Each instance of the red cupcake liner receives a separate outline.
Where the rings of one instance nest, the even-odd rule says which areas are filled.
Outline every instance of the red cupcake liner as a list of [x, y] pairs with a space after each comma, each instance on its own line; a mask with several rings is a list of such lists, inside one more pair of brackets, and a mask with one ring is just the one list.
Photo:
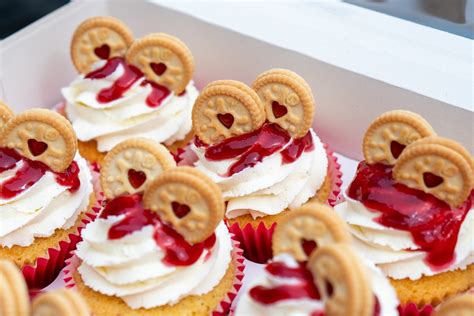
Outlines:
[[405, 305], [399, 305], [398, 307], [398, 311], [400, 316], [429, 316], [433, 314], [434, 308], [432, 305], [425, 305], [420, 308], [414, 303], [409, 303]]
[[48, 248], [46, 257], [38, 257], [32, 265], [27, 265], [22, 268], [22, 273], [29, 288], [33, 293], [37, 290], [45, 287], [52, 283], [56, 278], [65, 265], [65, 261], [72, 256], [72, 251], [76, 249], [77, 244], [81, 239], [80, 234], [85, 225], [93, 220], [94, 220], [98, 212], [101, 208], [101, 204], [103, 200], [103, 195], [101, 192], [98, 182], [98, 172], [94, 171], [94, 167], [90, 166], [93, 178], [93, 185], [96, 198], [91, 208], [85, 215], [80, 224], [76, 233], [69, 234], [67, 240], [60, 241], [56, 247]]
[[[229, 230], [234, 234], [237, 240], [241, 242], [241, 247], [244, 252], [243, 254], [245, 258], [254, 262], [263, 264], [273, 257], [272, 248], [272, 237], [276, 224], [277, 223], [272, 224], [271, 227], [266, 227], [264, 223], [260, 222], [256, 228], [255, 228], [249, 223], [242, 227], [237, 222], [229, 226]], [[327, 201], [328, 204], [332, 206], [339, 202], [339, 197], [341, 192], [342, 178], [342, 173], [340, 169], [341, 165], [338, 163], [338, 159], [334, 156], [332, 151], [329, 149], [327, 144], [324, 144], [328, 158], [328, 171], [331, 176], [332, 189]]]
[[[223, 316], [228, 315], [232, 304], [237, 295], [238, 292], [242, 286], [242, 281], [244, 277], [244, 272], [245, 268], [244, 261], [243, 252], [238, 241], [232, 236], [233, 249], [232, 254], [233, 261], [236, 267], [235, 276], [230, 290], [226, 294], [223, 300], [219, 302], [216, 308], [212, 313], [213, 316]], [[75, 286], [73, 275], [77, 270], [81, 262], [79, 258], [75, 255], [66, 260], [66, 266], [64, 269], [64, 278], [63, 278], [66, 288], [74, 288]]]

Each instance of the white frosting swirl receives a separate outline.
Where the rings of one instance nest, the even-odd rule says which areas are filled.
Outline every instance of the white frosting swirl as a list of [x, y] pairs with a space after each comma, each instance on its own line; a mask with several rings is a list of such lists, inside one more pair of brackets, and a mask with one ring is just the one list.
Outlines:
[[346, 201], [336, 206], [335, 209], [344, 219], [349, 225], [351, 231], [354, 237], [355, 248], [366, 258], [374, 263], [388, 276], [395, 279], [409, 278], [413, 280], [419, 279], [423, 276], [431, 276], [443, 272], [466, 268], [467, 265], [474, 263], [474, 222], [474, 213], [473, 209], [469, 210], [461, 226], [458, 237], [455, 249], [455, 261], [448, 267], [434, 272], [425, 262], [426, 252], [422, 250], [414, 241], [411, 234], [408, 232], [384, 226], [373, 220], [382, 214], [377, 211], [368, 209], [360, 202], [346, 196]]
[[[158, 107], [154, 108], [147, 105], [146, 100], [152, 90], [150, 85], [141, 85], [145, 78], [143, 77], [136, 81], [120, 98], [108, 103], [101, 103], [97, 101], [97, 95], [102, 89], [110, 87], [124, 72], [123, 66], [119, 64], [113, 73], [106, 77], [99, 79], [88, 79], [81, 75], [67, 87], [62, 89], [62, 93], [67, 102], [65, 109], [68, 117], [71, 122], [79, 140], [84, 141], [95, 139], [98, 144], [98, 150], [102, 152], [110, 150], [117, 144], [127, 139], [135, 137], [142, 137], [149, 138], [161, 143], [171, 144], [176, 141], [184, 139], [192, 128], [191, 113], [193, 104], [199, 93], [192, 81], [187, 85], [185, 94], [180, 96], [176, 95], [172, 92], [164, 99]], [[94, 66], [94, 70], [104, 65], [105, 61], [100, 61]]]
[[122, 219], [124, 215], [110, 216], [106, 219], [99, 218], [85, 227], [82, 234], [83, 241], [78, 244], [76, 255], [83, 261], [78, 270], [85, 284], [95, 291], [106, 295], [119, 297], [132, 309], [144, 308], [148, 309], [165, 305], [173, 305], [186, 296], [195, 295], [203, 295], [213, 290], [219, 283], [225, 274], [231, 262], [232, 243], [230, 235], [223, 222], [215, 230], [216, 242], [209, 255], [206, 249], [199, 259], [191, 265], [182, 267], [170, 266], [162, 262], [165, 253], [155, 242], [153, 235], [154, 231], [153, 226], [149, 225], [120, 239], [112, 240], [108, 239], [108, 231], [111, 226]]
[[[90, 195], [93, 191], [92, 182], [92, 176], [85, 160], [76, 153], [75, 160], [80, 168], [79, 177], [81, 184], [78, 190], [73, 193], [69, 192], [67, 187], [60, 185], [55, 179], [55, 175], [48, 170], [39, 181], [29, 188], [18, 195], [6, 200], [0, 197], [0, 246], [9, 248], [16, 245], [25, 247], [31, 245], [36, 237], [48, 237], [54, 234], [56, 229], [68, 229], [74, 225], [80, 213], [87, 210], [90, 200]], [[17, 170], [23, 165], [23, 161], [20, 160], [13, 169], [0, 173], [0, 184], [12, 178]]]
[[288, 208], [292, 209], [300, 206], [316, 194], [316, 192], [322, 185], [326, 176], [328, 167], [328, 159], [323, 144], [313, 130], [311, 130], [314, 148], [312, 151], [304, 152], [296, 161], [286, 164], [282, 164], [282, 155], [280, 154], [291, 142], [278, 151], [267, 157], [253, 167], [247, 168], [229, 177], [223, 176], [231, 165], [239, 158], [226, 159], [217, 161], [209, 160], [205, 157], [205, 148], [191, 145], [191, 150], [197, 155], [198, 159], [195, 163], [195, 167], [203, 172], [219, 185], [223, 192], [224, 199], [228, 202], [226, 212], [227, 218], [233, 218], [250, 213], [253, 218], [277, 214]]
[[[253, 287], [258, 286], [273, 287], [281, 285], [293, 285], [299, 280], [292, 278], [285, 278], [274, 276], [264, 269], [264, 265], [261, 266], [263, 271], [256, 276], [250, 283], [247, 290], [241, 296], [235, 312], [235, 316], [248, 315], [297, 316], [309, 316], [316, 311], [324, 311], [324, 302], [320, 300], [306, 298], [302, 299], [294, 299], [282, 300], [272, 304], [265, 305], [256, 301], [250, 296], [249, 292]], [[382, 272], [366, 260], [361, 261], [366, 265], [373, 291], [379, 300], [381, 311], [380, 315], [387, 316], [398, 315], [397, 307], [399, 303], [394, 290], [387, 279], [383, 276]], [[282, 262], [289, 267], [298, 267], [298, 264], [294, 258], [287, 254], [280, 254], [274, 258], [274, 261]]]

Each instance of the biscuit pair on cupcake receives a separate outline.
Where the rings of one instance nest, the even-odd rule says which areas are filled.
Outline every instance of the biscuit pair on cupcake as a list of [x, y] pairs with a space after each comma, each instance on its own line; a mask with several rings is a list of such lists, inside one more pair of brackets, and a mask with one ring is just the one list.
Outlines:
[[372, 261], [387, 275], [396, 290], [402, 305], [414, 304], [419, 307], [436, 306], [450, 297], [467, 291], [474, 286], [474, 247], [471, 239], [474, 234], [473, 188], [474, 182], [474, 161], [472, 156], [464, 147], [452, 140], [438, 136], [428, 122], [415, 113], [401, 110], [386, 112], [374, 120], [367, 130], [363, 142], [364, 161], [360, 162], [355, 176], [346, 193], [346, 202], [337, 205], [335, 209], [349, 225], [354, 238], [356, 248], [360, 254]]
[[129, 138], [140, 137], [148, 138], [164, 144], [173, 151], [186, 144], [191, 138], [191, 111], [198, 92], [192, 80], [194, 72], [194, 61], [190, 49], [179, 39], [166, 33], [151, 33], [139, 39], [134, 39], [131, 29], [120, 20], [110, 17], [92, 17], [79, 24], [73, 35], [70, 49], [72, 62], [80, 76], [61, 91], [65, 99], [65, 114], [72, 124], [79, 140], [79, 150], [84, 157], [90, 161], [101, 163], [106, 153], [119, 143]]
[[358, 315], [362, 316], [383, 315], [398, 315], [397, 309], [398, 301], [394, 290], [378, 268], [358, 255], [352, 247], [352, 239], [346, 224], [329, 206], [315, 203], [309, 203], [286, 215], [276, 228], [273, 237], [273, 251], [275, 256], [253, 280], [249, 280], [248, 290], [243, 293], [237, 304], [236, 315], [306, 315], [310, 316], [321, 315]]
[[164, 315], [189, 313], [204, 314], [227, 310], [236, 292], [236, 284], [240, 282], [243, 267], [231, 236], [223, 221], [224, 205], [221, 193], [217, 185], [199, 171], [189, 167], [177, 167], [173, 157], [165, 147], [151, 140], [134, 138], [120, 143], [106, 155], [102, 167], [100, 180], [107, 200], [97, 219], [82, 231], [83, 242], [79, 243], [76, 254], [68, 266], [65, 280], [68, 286], [74, 286], [85, 298], [95, 315]]
[[[226, 217], [233, 233], [242, 241], [246, 257], [254, 261], [264, 263], [271, 255], [271, 232], [285, 214], [309, 201], [330, 202], [339, 186], [337, 163], [325, 144], [321, 141], [312, 128], [315, 109], [315, 101], [310, 87], [303, 78], [291, 71], [282, 69], [273, 69], [258, 75], [251, 87], [241, 82], [230, 80], [220, 80], [209, 83], [202, 91], [193, 108], [193, 129], [196, 136], [189, 149], [190, 155], [189, 163], [212, 179], [221, 188], [226, 205]], [[259, 245], [259, 249], [255, 249], [255, 245]]]

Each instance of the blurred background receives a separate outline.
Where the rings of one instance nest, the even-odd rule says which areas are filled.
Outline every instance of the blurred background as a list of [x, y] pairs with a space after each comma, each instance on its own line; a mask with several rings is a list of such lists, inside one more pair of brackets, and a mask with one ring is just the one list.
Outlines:
[[[474, 39], [474, 0], [344, 0], [346, 2], [394, 16], [458, 35]], [[68, 2], [68, 0], [0, 0], [0, 39], [7, 37], [16, 31], [31, 23]], [[310, 2], [316, 3], [319, 1], [332, 1], [330, 0], [314, 0]], [[128, 0], [131, 1], [140, 1], [138, 0]]]

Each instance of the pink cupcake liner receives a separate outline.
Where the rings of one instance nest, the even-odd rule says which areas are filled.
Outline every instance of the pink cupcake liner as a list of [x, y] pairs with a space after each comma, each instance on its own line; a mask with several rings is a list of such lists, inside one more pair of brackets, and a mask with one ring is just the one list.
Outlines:
[[[243, 249], [245, 258], [257, 263], [265, 263], [273, 257], [272, 248], [272, 236], [277, 223], [272, 224], [271, 227], [266, 227], [264, 223], [261, 221], [255, 229], [250, 223], [242, 227], [237, 223], [230, 225], [229, 229], [241, 243], [241, 248]], [[328, 171], [331, 176], [332, 189], [327, 201], [329, 205], [334, 206], [338, 201], [341, 192], [342, 178], [342, 174], [338, 160], [333, 154], [333, 152], [329, 149], [327, 144], [324, 144], [327, 154], [329, 162], [328, 165]]]
[[429, 316], [433, 314], [434, 308], [432, 305], [425, 305], [420, 308], [414, 303], [409, 303], [405, 305], [399, 305], [398, 307], [398, 311], [400, 316]]
[[64, 267], [67, 259], [72, 256], [72, 251], [75, 250], [77, 244], [81, 239], [80, 234], [85, 225], [93, 220], [94, 220], [98, 212], [101, 208], [101, 204], [103, 200], [103, 195], [100, 190], [100, 187], [98, 183], [98, 173], [94, 171], [93, 165], [91, 166], [91, 170], [93, 177], [93, 185], [96, 198], [91, 208], [85, 215], [80, 224], [76, 233], [69, 234], [67, 240], [60, 241], [56, 247], [48, 248], [46, 256], [37, 258], [33, 264], [24, 266], [22, 270], [25, 280], [30, 290], [34, 293], [39, 289], [46, 287], [54, 281]]
[[[236, 267], [236, 271], [233, 283], [229, 292], [225, 295], [224, 299], [219, 302], [216, 308], [212, 313], [213, 316], [223, 316], [228, 315], [232, 304], [237, 295], [238, 292], [242, 286], [242, 281], [244, 277], [244, 271], [245, 269], [243, 253], [242, 249], [240, 248], [240, 244], [232, 235], [233, 248], [232, 255], [234, 263]], [[66, 265], [64, 269], [64, 278], [63, 278], [66, 288], [74, 288], [76, 284], [75, 284], [74, 280], [73, 275], [77, 270], [81, 262], [79, 258], [75, 255], [66, 260]]]

